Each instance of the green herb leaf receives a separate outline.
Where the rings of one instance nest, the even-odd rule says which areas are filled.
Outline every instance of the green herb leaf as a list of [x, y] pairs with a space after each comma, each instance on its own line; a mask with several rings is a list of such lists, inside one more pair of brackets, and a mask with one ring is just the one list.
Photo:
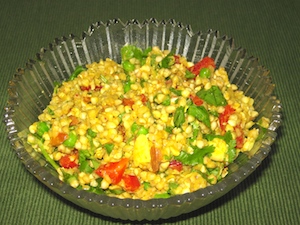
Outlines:
[[150, 182], [143, 182], [144, 191], [145, 189], [147, 191], [150, 187], [150, 185], [151, 187]]
[[213, 152], [215, 148], [213, 147], [215, 146], [207, 146], [201, 149], [196, 146], [191, 146], [194, 150], [195, 151], [191, 154], [188, 153], [184, 151], [181, 151], [179, 155], [174, 158], [186, 165], [191, 165], [191, 166], [199, 164], [203, 164], [203, 160], [204, 156], [208, 154]]
[[193, 79], [195, 76], [195, 74], [194, 74], [188, 70], [186, 70], [185, 75], [186, 78], [189, 79]]
[[161, 104], [165, 106], [169, 106], [171, 103], [171, 99], [169, 95], [168, 94]]
[[175, 127], [181, 127], [181, 126], [185, 121], [185, 117], [184, 108], [185, 107], [181, 106], [177, 108], [174, 114], [174, 123]]
[[89, 161], [89, 160], [91, 156], [90, 152], [87, 150], [80, 150], [78, 151], [79, 157], [79, 170], [82, 172], [91, 173], [95, 170], [90, 166]]
[[174, 64], [173, 59], [173, 57], [171, 56], [175, 55], [171, 52], [169, 54], [162, 59], [161, 63], [161, 67], [164, 68], [170, 68], [170, 66]]
[[231, 163], [233, 162], [236, 156], [236, 150], [235, 145], [236, 147], [236, 142], [235, 140], [231, 140], [232, 141], [229, 141], [228, 145], [228, 149], [227, 153], [228, 155], [228, 162]]
[[197, 96], [202, 99], [206, 102], [211, 105], [218, 106], [223, 106], [227, 105], [227, 102], [218, 86], [212, 86], [209, 90], [202, 89], [196, 93]]
[[172, 87], [169, 89], [172, 93], [173, 93], [178, 96], [179, 96], [183, 95], [181, 94], [181, 90], [178, 90]]
[[102, 146], [106, 149], [106, 151], [108, 154], [109, 156], [112, 151], [114, 147], [114, 144], [110, 143], [107, 143]]
[[197, 119], [202, 122], [209, 128], [211, 127], [210, 119], [209, 118], [209, 114], [207, 110], [206, 110], [204, 106], [200, 106], [192, 105], [188, 107], [187, 114], [193, 116]]
[[87, 133], [91, 138], [95, 138], [97, 135], [97, 133], [93, 131], [93, 130], [89, 128], [87, 131]]

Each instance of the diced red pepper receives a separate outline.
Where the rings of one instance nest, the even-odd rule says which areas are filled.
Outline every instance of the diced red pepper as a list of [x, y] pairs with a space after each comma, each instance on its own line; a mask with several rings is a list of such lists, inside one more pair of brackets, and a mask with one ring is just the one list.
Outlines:
[[91, 90], [91, 86], [80, 86], [81, 91], [90, 91]]
[[183, 168], [183, 164], [179, 161], [175, 160], [171, 160], [169, 166], [169, 168], [176, 170], [180, 172]]
[[78, 160], [78, 154], [74, 154], [76, 155], [66, 155], [62, 157], [61, 158], [59, 161], [60, 166], [61, 166], [67, 169], [71, 168], [78, 167], [78, 165], [76, 161], [77, 158]]
[[84, 96], [83, 99], [84, 102], [89, 103], [91, 102], [91, 97], [87, 96]]
[[78, 118], [78, 117], [72, 115], [68, 117], [71, 119], [70, 126], [72, 126], [76, 125], [80, 122]]
[[228, 122], [230, 115], [231, 115], [235, 112], [235, 108], [234, 110], [230, 105], [226, 105], [225, 108], [224, 112], [219, 115], [219, 119], [220, 127], [222, 131], [225, 131], [226, 126]]
[[66, 133], [60, 132], [56, 135], [58, 136], [52, 137], [51, 136], [50, 143], [51, 145], [56, 147], [57, 146], [63, 143], [68, 137], [68, 135]]
[[122, 102], [124, 106], [128, 106], [132, 107], [134, 103], [134, 101], [132, 99], [124, 98], [123, 97]]
[[209, 57], [205, 57], [193, 66], [188, 69], [194, 74], [197, 75], [199, 75], [201, 69], [203, 68], [207, 68], [211, 66], [211, 67], [215, 68], [216, 66], [214, 61], [215, 60]]
[[138, 177], [134, 175], [130, 175], [127, 174], [123, 175], [122, 179], [124, 182], [125, 186], [125, 190], [128, 191], [133, 192], [137, 190], [140, 186], [140, 183]]
[[196, 95], [190, 95], [191, 100], [192, 100], [195, 105], [200, 106], [203, 104], [203, 100], [201, 99]]
[[174, 58], [175, 64], [180, 64], [180, 56], [178, 55], [174, 55]]
[[[88, 86], [80, 86], [81, 91], [90, 91], [92, 89], [90, 85]], [[102, 86], [100, 85], [96, 85], [94, 89], [94, 91], [100, 91], [102, 88]]]
[[146, 95], [142, 94], [141, 93], [140, 97], [143, 104], [145, 104], [147, 102], [147, 98]]
[[157, 172], [159, 170], [159, 166], [161, 161], [162, 155], [161, 156], [161, 151], [153, 146], [152, 146], [150, 150], [151, 160], [151, 165], [153, 172]]
[[236, 135], [236, 148], [241, 149], [243, 147], [244, 143], [244, 134], [242, 129], [239, 125], [234, 128]]
[[96, 174], [103, 178], [106, 176], [108, 176], [111, 180], [112, 184], [118, 184], [121, 180], [125, 170], [128, 164], [128, 158], [122, 158], [120, 161], [116, 162], [112, 162], [102, 165], [99, 166], [95, 171]]
[[102, 88], [102, 86], [101, 85], [97, 85], [97, 87], [96, 85], [94, 90], [96, 91], [100, 91]]

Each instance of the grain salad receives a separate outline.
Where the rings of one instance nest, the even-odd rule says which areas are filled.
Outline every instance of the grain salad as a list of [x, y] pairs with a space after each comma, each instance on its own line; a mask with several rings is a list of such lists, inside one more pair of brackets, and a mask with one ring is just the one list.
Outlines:
[[230, 83], [225, 69], [221, 67], [217, 68], [213, 59], [207, 56], [194, 64], [181, 55], [154, 47], [143, 50], [133, 45], [125, 45], [121, 50], [121, 64], [108, 58], [83, 66], [78, 66], [68, 79], [56, 85], [49, 105], [38, 117], [38, 121], [30, 125], [27, 141], [35, 150], [42, 153], [50, 164], [57, 170], [60, 180], [69, 183], [72, 187], [110, 196], [147, 200], [154, 198], [163, 198], [195, 191], [217, 183], [228, 174], [228, 167], [239, 154], [250, 151], [255, 143], [263, 134], [269, 125], [269, 120], [263, 117], [255, 122], [259, 115], [253, 106], [254, 100], [238, 90], [237, 86]]

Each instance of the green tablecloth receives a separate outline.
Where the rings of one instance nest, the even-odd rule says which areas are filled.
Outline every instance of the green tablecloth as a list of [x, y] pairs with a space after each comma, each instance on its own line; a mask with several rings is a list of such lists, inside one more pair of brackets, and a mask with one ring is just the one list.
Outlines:
[[[124, 21], [135, 18], [141, 21], [148, 18], [154, 17], [159, 20], [172, 18], [185, 24], [190, 24], [194, 31], [213, 29], [219, 30], [221, 34], [227, 34], [235, 38], [236, 45], [246, 48], [250, 54], [259, 57], [261, 63], [271, 70], [270, 74], [276, 86], [275, 93], [281, 101], [283, 106], [283, 123], [279, 130], [279, 134], [270, 154], [256, 171], [236, 188], [223, 197], [207, 206], [194, 212], [174, 218], [153, 222], [153, 224], [300, 224], [300, 179], [299, 175], [300, 167], [299, 158], [300, 142], [299, 115], [300, 108], [298, 90], [300, 83], [299, 73], [300, 69], [300, 0], [288, 0], [284, 1], [272, 0], [261, 1], [257, 0], [236, 1], [230, 0], [225, 1], [211, 0], [199, 1], [195, 0], [173, 1], [168, 0], [162, 1], [157, 0], [101, 1], [91, 0], [81, 1], [62, 0], [26, 1], [12, 0], [1, 1], [0, 12], [0, 24], [1, 36], [0, 43], [1, 65], [1, 83], [0, 96], [1, 110], [5, 107], [7, 100], [7, 84], [18, 67], [23, 67], [29, 58], [35, 58], [35, 53], [57, 37], [73, 33], [79, 36], [92, 23], [98, 21], [104, 21], [118, 17]], [[68, 202], [49, 190], [27, 171], [12, 149], [7, 139], [4, 123], [0, 125], [0, 149], [0, 224], [6, 224], [125, 224], [130, 223], [95, 215]], [[3, 109], [0, 116], [3, 118]]]

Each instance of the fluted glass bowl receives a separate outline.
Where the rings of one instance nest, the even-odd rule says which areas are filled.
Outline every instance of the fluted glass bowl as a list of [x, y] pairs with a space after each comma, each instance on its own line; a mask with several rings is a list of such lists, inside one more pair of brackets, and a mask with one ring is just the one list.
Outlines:
[[[97, 214], [127, 220], [154, 220], [173, 217], [201, 208], [222, 196], [239, 184], [255, 170], [269, 153], [271, 149], [271, 144], [275, 141], [277, 129], [281, 123], [281, 104], [272, 94], [274, 88], [268, 70], [261, 66], [256, 58], [248, 56], [245, 49], [235, 47], [233, 39], [225, 35], [220, 35], [218, 31], [209, 30], [205, 32], [194, 33], [190, 26], [170, 20], [157, 21], [156, 19], [148, 19], [142, 22], [131, 20], [124, 23], [118, 19], [105, 22], [98, 22], [91, 25], [88, 30], [79, 37], [72, 35], [55, 39], [47, 48], [42, 48], [35, 59], [28, 62], [25, 67], [18, 69], [9, 83], [8, 92], [8, 102], [5, 108], [4, 119], [6, 126], [8, 138], [13, 148], [26, 167], [35, 177], [52, 190], [66, 199]], [[26, 142], [25, 135], [30, 124], [37, 121], [37, 117], [49, 103], [54, 87], [54, 81], [66, 80], [78, 65], [88, 64], [108, 57], [120, 63], [120, 48], [128, 43], [133, 44], [145, 50], [148, 46], [157, 46], [164, 50], [175, 50], [175, 54], [180, 54], [186, 57], [189, 61], [196, 62], [206, 56], [214, 57], [217, 67], [223, 66], [228, 73], [230, 81], [235, 84], [248, 96], [254, 99], [256, 109], [260, 115], [270, 119], [270, 125], [264, 139], [255, 144], [249, 155], [240, 155], [229, 168], [229, 175], [219, 183], [191, 193], [176, 196], [166, 199], [141, 200], [123, 199], [90, 193], [83, 190], [78, 190], [59, 180], [56, 172], [39, 153], [35, 152]]]

